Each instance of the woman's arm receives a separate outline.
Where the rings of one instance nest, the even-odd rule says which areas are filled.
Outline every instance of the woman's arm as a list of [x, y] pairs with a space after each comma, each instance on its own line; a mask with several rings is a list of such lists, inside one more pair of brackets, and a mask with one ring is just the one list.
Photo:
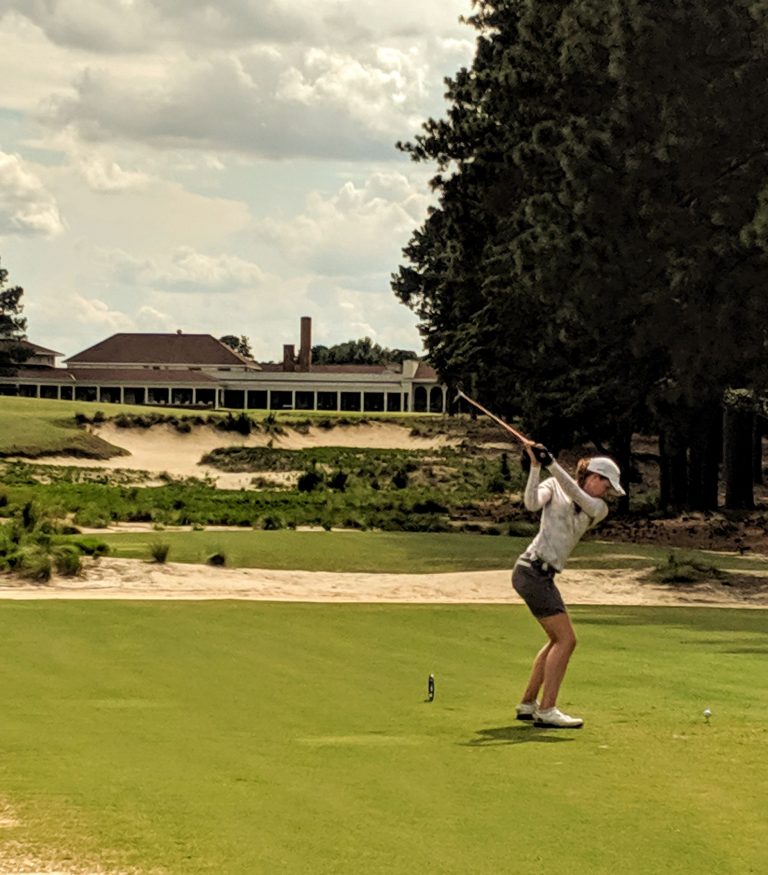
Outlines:
[[593, 520], [593, 524], [600, 521], [607, 516], [608, 508], [606, 502], [602, 499], [591, 496], [582, 489], [578, 484], [554, 459], [549, 466], [549, 471], [569, 498], [573, 501]]
[[600, 498], [594, 498], [586, 493], [564, 468], [554, 461], [549, 467], [549, 472], [561, 486], [564, 493], [582, 509], [586, 515], [596, 523], [608, 516], [608, 505]]
[[532, 463], [530, 469], [528, 478], [524, 494], [524, 504], [527, 510], [533, 512], [541, 510], [551, 499], [551, 488], [545, 483], [540, 485], [540, 478], [541, 468], [538, 463]]

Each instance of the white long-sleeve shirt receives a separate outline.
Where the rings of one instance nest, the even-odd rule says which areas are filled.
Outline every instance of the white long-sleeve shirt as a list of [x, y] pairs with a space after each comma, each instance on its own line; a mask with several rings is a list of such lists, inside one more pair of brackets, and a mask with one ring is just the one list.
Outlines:
[[[552, 476], [540, 483], [541, 466], [531, 465], [524, 495], [524, 505], [530, 511], [541, 511], [540, 529], [522, 556], [528, 559], [538, 558], [551, 565], [558, 570], [562, 570], [573, 549], [587, 530], [595, 526], [608, 515], [608, 506], [605, 500], [588, 495], [578, 484], [556, 461], [548, 467]], [[576, 512], [574, 504], [581, 508], [581, 512]]]

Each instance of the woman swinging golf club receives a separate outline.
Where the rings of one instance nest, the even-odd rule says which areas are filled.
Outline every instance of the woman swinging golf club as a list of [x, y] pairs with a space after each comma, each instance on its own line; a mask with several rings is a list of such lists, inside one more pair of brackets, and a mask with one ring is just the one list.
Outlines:
[[[619, 495], [625, 494], [620, 484], [620, 469], [609, 457], [582, 458], [577, 464], [576, 481], [555, 461], [543, 445], [526, 440], [524, 445], [531, 462], [524, 498], [525, 507], [530, 511], [541, 511], [539, 532], [517, 561], [512, 574], [512, 583], [548, 636], [548, 641], [536, 656], [528, 683], [516, 712], [518, 720], [533, 721], [535, 726], [544, 728], [577, 729], [583, 725], [583, 720], [563, 713], [556, 706], [559, 690], [576, 643], [574, 630], [554, 578], [563, 568], [571, 552], [586, 531], [604, 519], [609, 511], [604, 497], [610, 492]], [[541, 467], [547, 467], [552, 476], [540, 483]]]

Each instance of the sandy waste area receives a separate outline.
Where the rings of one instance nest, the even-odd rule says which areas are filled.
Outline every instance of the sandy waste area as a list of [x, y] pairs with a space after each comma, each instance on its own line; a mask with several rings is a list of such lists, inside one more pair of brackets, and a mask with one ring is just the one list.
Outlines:
[[[161, 565], [139, 560], [104, 558], [86, 562], [81, 578], [55, 578], [47, 585], [28, 584], [0, 575], [0, 598], [25, 599], [87, 598], [92, 599], [243, 599], [273, 601], [417, 603], [470, 603], [521, 604], [510, 583], [510, 570], [437, 574], [375, 574], [216, 568], [172, 563]], [[35, 460], [43, 464], [149, 472], [153, 477], [163, 472], [176, 476], [211, 477], [221, 488], [248, 488], [254, 474], [226, 473], [200, 463], [201, 456], [219, 446], [263, 446], [271, 443], [278, 448], [295, 449], [319, 446], [419, 449], [442, 447], [452, 442], [442, 434], [427, 438], [412, 436], [408, 428], [393, 424], [374, 422], [350, 427], [318, 428], [272, 436], [258, 431], [246, 437], [202, 427], [184, 435], [166, 424], [148, 429], [122, 429], [109, 422], [93, 429], [101, 437], [129, 454], [102, 461], [69, 457], [48, 457]], [[768, 578], [744, 575], [726, 585], [717, 582], [671, 587], [644, 582], [640, 571], [566, 570], [557, 580], [567, 605], [681, 605], [759, 607], [768, 606]]]

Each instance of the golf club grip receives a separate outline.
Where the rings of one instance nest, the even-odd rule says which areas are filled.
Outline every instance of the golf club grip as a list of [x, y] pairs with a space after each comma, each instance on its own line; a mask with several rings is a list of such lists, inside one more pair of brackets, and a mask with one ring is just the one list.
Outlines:
[[524, 447], [530, 443], [529, 439], [515, 429], [503, 420], [492, 413], [479, 403], [468, 396], [462, 391], [458, 389], [458, 396], [464, 399], [489, 417], [504, 429], [514, 436]]

